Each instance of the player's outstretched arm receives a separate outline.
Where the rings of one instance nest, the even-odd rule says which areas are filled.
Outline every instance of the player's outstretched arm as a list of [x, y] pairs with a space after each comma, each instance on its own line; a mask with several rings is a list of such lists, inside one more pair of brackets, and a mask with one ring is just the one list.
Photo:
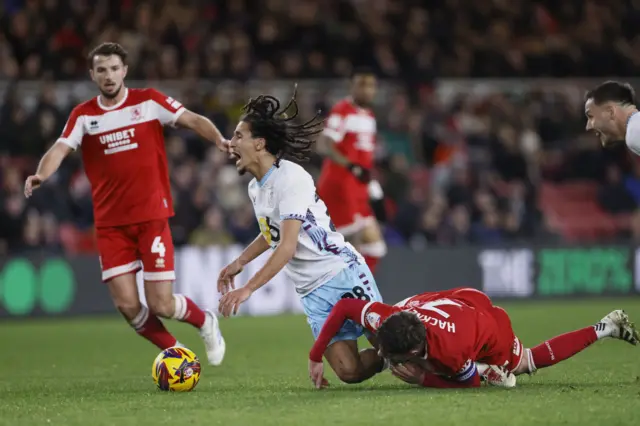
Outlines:
[[269, 246], [262, 234], [259, 234], [250, 245], [245, 248], [238, 258], [233, 261], [220, 271], [217, 286], [219, 292], [223, 295], [235, 288], [234, 280], [235, 276], [243, 270], [243, 267], [268, 250]]
[[281, 233], [281, 239], [278, 246], [262, 268], [246, 283], [244, 287], [234, 290], [224, 295], [219, 302], [219, 311], [226, 317], [237, 313], [240, 304], [247, 300], [251, 294], [263, 286], [273, 278], [277, 273], [281, 271], [290, 260], [294, 256], [302, 223], [298, 220], [294, 219], [282, 220]]
[[329, 385], [324, 376], [324, 368], [322, 358], [333, 337], [337, 334], [342, 327], [345, 321], [350, 319], [359, 324], [362, 322], [363, 312], [371, 303], [364, 300], [346, 298], [337, 302], [332, 309], [319, 334], [310, 352], [308, 370], [310, 379], [317, 389], [321, 389]]
[[359, 299], [345, 298], [337, 302], [332, 309], [319, 334], [310, 352], [309, 357], [310, 361], [317, 362], [322, 362], [323, 355], [334, 336], [339, 332], [345, 321], [351, 320], [358, 324], [362, 325], [363, 310], [367, 309], [367, 305], [371, 305], [369, 301]]
[[176, 121], [177, 126], [178, 125], [192, 130], [201, 137], [209, 141], [214, 142], [219, 149], [223, 151], [228, 151], [228, 142], [216, 126], [207, 118], [189, 110], [185, 110]]
[[31, 196], [34, 190], [40, 187], [43, 182], [45, 181], [58, 170], [62, 162], [73, 150], [70, 146], [64, 143], [57, 142], [48, 150], [42, 158], [35, 174], [28, 177], [25, 183], [24, 193], [27, 198]]

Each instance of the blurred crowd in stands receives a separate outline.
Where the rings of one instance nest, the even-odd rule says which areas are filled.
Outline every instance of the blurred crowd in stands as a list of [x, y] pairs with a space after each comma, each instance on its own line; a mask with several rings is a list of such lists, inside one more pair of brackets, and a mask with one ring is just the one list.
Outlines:
[[[57, 138], [76, 99], [62, 106], [55, 94], [56, 81], [87, 79], [86, 51], [103, 40], [119, 41], [130, 51], [129, 78], [147, 80], [152, 86], [164, 79], [191, 81], [195, 78], [247, 80], [347, 78], [353, 66], [370, 65], [382, 78], [402, 83], [400, 88], [376, 107], [379, 128], [378, 177], [385, 189], [388, 218], [384, 231], [389, 244], [408, 244], [415, 248], [467, 244], [495, 244], [564, 238], [633, 238], [640, 241], [640, 217], [634, 213], [640, 201], [640, 168], [623, 147], [603, 151], [593, 136], [584, 134], [583, 101], [554, 86], [541, 85], [529, 90], [491, 90], [479, 95], [464, 91], [445, 101], [438, 91], [438, 79], [449, 77], [570, 77], [629, 76], [640, 72], [640, 38], [635, 29], [640, 19], [640, 7], [633, 1], [553, 1], [497, 0], [476, 2], [461, 0], [414, 1], [384, 0], [266, 0], [258, 5], [248, 1], [6, 0], [0, 3], [0, 81], [8, 88], [0, 102], [0, 252], [37, 249], [92, 251], [92, 211], [89, 186], [77, 153], [67, 160], [58, 174], [29, 201], [22, 194], [23, 178], [34, 170], [38, 159]], [[176, 245], [247, 244], [259, 232], [246, 192], [246, 178], [240, 178], [226, 157], [186, 131], [168, 130], [167, 145], [177, 214], [171, 221]], [[185, 89], [180, 99], [187, 107], [207, 116], [229, 135], [238, 118], [245, 94], [240, 90], [234, 100], [221, 103], [214, 93]], [[32, 108], [25, 106], [16, 81], [42, 81], [38, 103]], [[320, 95], [306, 103], [327, 112], [329, 101]], [[602, 233], [592, 235], [584, 230], [593, 222], [605, 223]], [[312, 174], [317, 174], [320, 158], [307, 165]], [[575, 181], [588, 185], [579, 189], [569, 186]]]

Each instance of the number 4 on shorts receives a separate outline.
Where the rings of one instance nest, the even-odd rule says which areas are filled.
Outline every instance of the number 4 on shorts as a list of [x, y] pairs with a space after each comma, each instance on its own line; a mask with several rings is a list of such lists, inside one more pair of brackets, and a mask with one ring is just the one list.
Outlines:
[[157, 254], [162, 258], [166, 257], [165, 256], [166, 250], [165, 246], [161, 240], [161, 236], [158, 236], [153, 239], [151, 250], [151, 253]]

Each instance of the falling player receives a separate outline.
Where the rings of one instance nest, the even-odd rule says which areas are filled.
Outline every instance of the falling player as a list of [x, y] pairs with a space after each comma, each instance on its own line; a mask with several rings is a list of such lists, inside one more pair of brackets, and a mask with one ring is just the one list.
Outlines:
[[326, 382], [323, 377], [322, 355], [329, 341], [341, 324], [349, 320], [363, 326], [376, 336], [376, 343], [381, 355], [390, 361], [394, 375], [407, 382], [429, 387], [478, 387], [483, 371], [478, 371], [478, 366], [504, 366], [507, 373], [515, 375], [526, 373], [530, 374], [541, 368], [549, 367], [573, 356], [599, 339], [613, 337], [637, 345], [640, 335], [623, 311], [613, 311], [594, 326], [590, 326], [552, 338], [532, 348], [524, 348], [512, 329], [510, 318], [502, 308], [495, 306], [483, 292], [469, 288], [460, 288], [442, 292], [426, 293], [406, 299], [394, 306], [372, 301], [342, 300], [334, 307], [310, 353], [309, 374], [316, 387], [322, 387]]
[[340, 101], [332, 109], [326, 122], [326, 126], [319, 139], [319, 148], [326, 156], [318, 183], [318, 194], [325, 202], [338, 231], [354, 244], [363, 255], [370, 269], [374, 273], [378, 261], [386, 254], [387, 248], [379, 225], [370, 204], [379, 206], [377, 210], [382, 211], [382, 190], [378, 182], [372, 179], [376, 131], [376, 120], [370, 108], [374, 99], [377, 88], [376, 76], [371, 72], [363, 69], [355, 72], [351, 81], [351, 96]]
[[[217, 319], [211, 311], [204, 312], [191, 300], [183, 295], [173, 294], [174, 268], [174, 248], [168, 220], [173, 210], [163, 132], [163, 125], [176, 125], [188, 128], [227, 151], [227, 143], [217, 128], [206, 118], [188, 110], [177, 101], [153, 89], [129, 89], [123, 83], [127, 70], [127, 53], [118, 43], [103, 43], [89, 54], [90, 75], [100, 91], [98, 96], [75, 107], [72, 111], [61, 136], [43, 157], [35, 174], [26, 178], [25, 193], [27, 197], [57, 171], [64, 158], [81, 146], [85, 170], [92, 187], [97, 243], [102, 271], [102, 279], [106, 284], [116, 307], [140, 335], [162, 349], [179, 344], [157, 317], [170, 318], [189, 323], [199, 329], [205, 344], [209, 363], [218, 366], [224, 358], [225, 344], [220, 332]], [[140, 303], [136, 282], [136, 273], [143, 268], [144, 289], [148, 308]]]
[[[235, 130], [230, 146], [230, 155], [236, 159], [236, 167], [240, 174], [249, 173], [255, 178], [250, 182], [248, 190], [261, 231], [254, 241], [232, 262], [221, 271], [218, 280], [218, 289], [223, 295], [218, 309], [225, 316], [237, 313], [239, 306], [283, 269], [293, 282], [301, 301], [314, 337], [318, 334], [332, 307], [342, 298], [350, 297], [370, 301], [380, 301], [381, 297], [369, 269], [362, 258], [334, 227], [321, 198], [317, 195], [312, 177], [300, 166], [286, 158], [302, 161], [308, 160], [312, 143], [309, 138], [321, 131], [315, 118], [303, 124], [295, 124], [291, 121], [297, 116], [295, 93], [288, 105], [281, 109], [279, 101], [275, 97], [262, 95], [250, 101], [244, 108], [245, 113]], [[382, 362], [373, 347], [358, 353], [357, 339], [364, 333], [362, 327], [349, 323], [340, 327], [332, 338], [332, 344], [324, 355], [341, 380], [351, 383], [362, 381], [381, 369]], [[241, 288], [234, 289], [234, 276], [241, 272], [244, 266], [269, 249], [273, 250], [265, 265]], [[294, 111], [289, 117], [284, 113], [291, 107]]]
[[594, 132], [599, 138], [603, 147], [608, 147], [625, 141], [629, 149], [636, 155], [640, 155], [640, 121], [638, 120], [635, 93], [630, 84], [613, 81], [606, 81], [585, 94], [585, 112], [587, 119], [586, 131]]

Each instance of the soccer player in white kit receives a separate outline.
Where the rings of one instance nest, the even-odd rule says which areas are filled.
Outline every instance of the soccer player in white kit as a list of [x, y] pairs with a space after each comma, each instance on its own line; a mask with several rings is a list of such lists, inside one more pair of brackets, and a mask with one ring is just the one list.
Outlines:
[[[318, 197], [312, 177], [300, 166], [286, 158], [302, 161], [308, 160], [313, 140], [309, 138], [321, 131], [322, 122], [314, 118], [303, 124], [295, 124], [292, 120], [298, 115], [295, 93], [288, 105], [281, 109], [279, 100], [274, 97], [263, 95], [251, 100], [244, 108], [244, 114], [236, 128], [230, 144], [230, 153], [236, 160], [238, 173], [248, 172], [255, 177], [250, 183], [248, 189], [261, 232], [242, 254], [221, 271], [218, 280], [218, 289], [222, 294], [219, 310], [225, 317], [237, 312], [239, 305], [248, 299], [252, 293], [263, 286], [283, 269], [294, 284], [301, 301], [314, 337], [318, 335], [333, 306], [343, 298], [356, 298], [368, 301], [381, 301], [381, 297], [373, 277], [362, 256], [336, 230], [328, 214], [324, 202]], [[323, 355], [341, 380], [348, 383], [357, 383], [367, 379], [383, 369], [384, 364], [374, 348], [358, 351], [357, 340], [365, 332], [361, 326], [349, 321], [334, 338]], [[268, 249], [272, 249], [272, 254], [264, 266], [242, 288], [234, 289], [233, 279], [243, 267]], [[295, 112], [289, 117], [285, 112], [291, 107]]]
[[614, 81], [606, 81], [585, 94], [585, 112], [587, 119], [586, 131], [594, 132], [599, 138], [603, 147], [608, 147], [625, 141], [627, 146], [635, 155], [640, 155], [640, 116], [637, 109], [634, 89], [630, 84]]

